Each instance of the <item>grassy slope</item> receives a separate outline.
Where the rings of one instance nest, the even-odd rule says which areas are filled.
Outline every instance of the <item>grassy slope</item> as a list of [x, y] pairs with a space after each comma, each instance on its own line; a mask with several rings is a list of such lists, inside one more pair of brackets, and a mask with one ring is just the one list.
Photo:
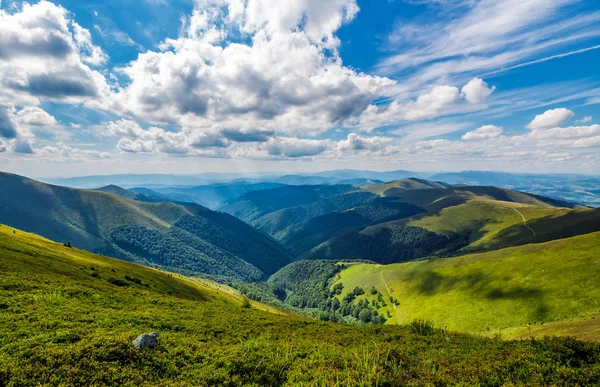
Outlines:
[[[387, 191], [385, 196], [396, 197], [400, 200], [424, 207], [428, 212], [414, 217], [380, 224], [365, 228], [362, 232], [371, 236], [382, 228], [393, 225], [404, 225], [421, 227], [433, 232], [448, 235], [455, 233], [469, 235], [469, 245], [462, 249], [463, 252], [489, 250], [531, 243], [541, 242], [588, 233], [600, 230], [600, 210], [576, 206], [572, 208], [556, 207], [546, 202], [548, 200], [516, 191], [507, 190], [490, 187], [460, 187], [455, 189], [402, 191], [393, 189]], [[556, 201], [555, 205], [568, 205]]]
[[[136, 386], [177, 385], [419, 385], [476, 384], [591, 385], [600, 382], [600, 346], [563, 339], [509, 342], [478, 338], [435, 331], [427, 336], [417, 335], [402, 327], [354, 327], [313, 321], [298, 317], [261, 311], [258, 304], [242, 309], [240, 299], [228, 289], [203, 281], [194, 281], [175, 275], [65, 247], [28, 233], [0, 226], [0, 385], [113, 385]], [[130, 343], [139, 333], [157, 331], [161, 334], [159, 347], [153, 350], [136, 350]], [[141, 280], [143, 286], [129, 281], [128, 287], [118, 287], [106, 281], [110, 276], [124, 279], [126, 275]]]
[[398, 180], [385, 183], [363, 185], [361, 189], [381, 196], [385, 196], [386, 192], [393, 189], [406, 190], [429, 189], [441, 189], [448, 188], [451, 186], [444, 183], [412, 178], [410, 179]]
[[90, 190], [81, 190], [49, 185], [14, 175], [0, 173], [0, 185], [3, 189], [0, 193], [0, 222], [9, 223], [15, 227], [37, 233], [58, 241], [70, 241], [79, 247], [92, 251], [105, 247], [105, 236], [111, 228], [125, 224], [135, 224], [154, 229], [167, 229], [174, 220], [191, 213], [189, 209], [170, 203], [143, 203], [134, 201], [112, 194]]
[[[517, 247], [454, 258], [438, 259], [385, 266], [360, 264], [352, 265], [341, 273], [338, 281], [344, 284], [344, 294], [359, 285], [366, 289], [374, 286], [384, 294], [389, 293], [400, 302], [390, 322], [402, 323], [416, 319], [431, 319], [436, 325], [463, 332], [498, 331], [508, 328], [524, 327], [531, 323], [545, 323], [558, 321], [554, 329], [532, 330], [540, 334], [567, 333], [589, 339], [590, 334], [586, 327], [596, 330], [587, 322], [581, 322], [581, 330], [563, 329], [566, 322], [600, 310], [600, 289], [597, 279], [600, 274], [600, 232], [541, 244]], [[523, 330], [517, 330], [505, 332], [516, 337], [523, 334]], [[600, 336], [594, 335], [594, 340], [600, 340]]]

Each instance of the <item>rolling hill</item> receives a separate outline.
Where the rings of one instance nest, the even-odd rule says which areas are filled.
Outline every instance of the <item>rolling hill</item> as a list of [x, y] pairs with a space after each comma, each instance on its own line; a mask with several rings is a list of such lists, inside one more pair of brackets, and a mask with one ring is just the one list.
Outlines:
[[321, 197], [313, 193], [323, 188], [312, 186], [290, 186], [272, 190], [256, 191], [231, 201], [223, 210], [237, 216], [281, 242], [296, 256], [306, 259], [365, 259], [383, 263], [403, 262], [430, 256], [448, 256], [475, 251], [485, 251], [583, 234], [600, 230], [600, 210], [517, 191], [493, 187], [475, 186], [453, 186], [440, 182], [412, 178], [380, 184], [371, 184], [358, 187], [342, 186], [343, 192], [335, 193], [332, 186], [328, 187], [329, 196]]
[[[352, 326], [322, 322], [283, 313], [255, 302], [247, 302], [230, 288], [200, 279], [193, 279], [86, 252], [0, 225], [0, 385], [113, 385], [136, 386], [179, 385], [369, 385], [595, 385], [600, 379], [600, 345], [559, 338], [517, 341], [492, 340], [433, 329], [425, 329], [418, 323], [405, 326]], [[140, 333], [159, 332], [157, 348], [136, 349], [131, 343]]]
[[[343, 291], [339, 294], [340, 299], [357, 286], [367, 289], [375, 288], [384, 295], [386, 301], [391, 297], [398, 302], [396, 307], [391, 302], [380, 308], [379, 313], [391, 312], [388, 323], [403, 324], [416, 319], [430, 320], [437, 326], [446, 327], [450, 330], [490, 335], [501, 332], [504, 337], [520, 337], [528, 334], [532, 326], [542, 334], [555, 334], [570, 335], [589, 340], [600, 341], [600, 320], [595, 319], [600, 311], [600, 288], [597, 279], [600, 274], [600, 232], [538, 244], [531, 244], [484, 253], [390, 265], [350, 264], [340, 272], [332, 285], [343, 284]], [[375, 298], [368, 292], [364, 297], [369, 300]]]
[[69, 242], [75, 247], [149, 265], [158, 266], [181, 272], [247, 280], [256, 280], [271, 274], [292, 260], [287, 251], [271, 238], [230, 215], [215, 212], [195, 204], [183, 205], [167, 202], [154, 203], [131, 200], [114, 194], [90, 190], [81, 190], [49, 185], [12, 174], [0, 174], [0, 222], [15, 227], [42, 235], [56, 241]]

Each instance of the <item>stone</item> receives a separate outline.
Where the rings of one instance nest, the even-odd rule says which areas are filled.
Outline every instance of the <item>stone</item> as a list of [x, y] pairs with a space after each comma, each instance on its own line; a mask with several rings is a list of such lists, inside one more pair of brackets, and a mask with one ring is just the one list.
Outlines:
[[136, 338], [133, 342], [133, 345], [137, 348], [143, 349], [144, 348], [153, 348], [157, 346], [158, 344], [158, 340], [159, 334], [155, 332], [151, 332], [153, 333], [146, 334], [142, 334]]

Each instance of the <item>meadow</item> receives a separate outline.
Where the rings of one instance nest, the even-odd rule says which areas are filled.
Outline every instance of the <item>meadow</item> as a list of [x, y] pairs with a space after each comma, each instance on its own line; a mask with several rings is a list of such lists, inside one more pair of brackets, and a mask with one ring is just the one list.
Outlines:
[[[415, 385], [592, 385], [600, 383], [600, 345], [567, 338], [510, 341], [453, 333], [416, 322], [400, 326], [351, 326], [314, 320], [290, 314], [247, 300], [231, 289], [205, 280], [189, 278], [81, 251], [15, 229], [0, 226], [0, 386], [61, 385], [183, 386], [188, 385], [255, 386], [288, 385], [308, 386], [355, 385], [370, 386]], [[139, 333], [160, 332], [159, 345], [156, 349], [135, 349], [131, 342]]]
[[[367, 289], [372, 287], [399, 301], [395, 309], [388, 305], [379, 311], [384, 314], [389, 310], [394, 317], [387, 323], [404, 324], [416, 319], [430, 320], [437, 326], [456, 331], [488, 335], [501, 335], [505, 338], [552, 335], [556, 334], [573, 336], [588, 340], [600, 341], [599, 322], [596, 317], [600, 309], [600, 289], [597, 285], [597, 279], [600, 274], [600, 232], [538, 244], [534, 244], [451, 258], [440, 258], [385, 266], [373, 264], [352, 264], [340, 273], [332, 285], [343, 284], [344, 288], [340, 298], [357, 286]], [[372, 297], [369, 293], [364, 298]]]

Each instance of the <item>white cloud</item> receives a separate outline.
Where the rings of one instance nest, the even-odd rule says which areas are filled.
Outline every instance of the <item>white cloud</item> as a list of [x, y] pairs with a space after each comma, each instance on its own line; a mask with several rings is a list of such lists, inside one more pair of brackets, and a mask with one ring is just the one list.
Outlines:
[[558, 127], [565, 123], [574, 116], [573, 112], [565, 108], [560, 108], [556, 109], [548, 110], [542, 114], [536, 116], [527, 127], [532, 130], [547, 129]]
[[585, 124], [590, 123], [593, 119], [593, 117], [591, 116], [587, 116], [583, 118], [583, 119], [575, 121], [576, 124]]
[[312, 140], [292, 138], [276, 138], [278, 139], [273, 139], [266, 144], [265, 148], [269, 155], [274, 156], [282, 156], [295, 158], [318, 155], [326, 151], [329, 145], [329, 141], [321, 140]]
[[[355, 1], [335, 0], [330, 2], [300, 1], [293, 4], [259, 0], [247, 2], [225, 1], [220, 6], [211, 1], [198, 8], [187, 22], [180, 38], [167, 40], [161, 46], [163, 52], [149, 52], [142, 54], [121, 71], [132, 81], [120, 90], [107, 108], [153, 124], [175, 123], [199, 132], [213, 132], [230, 128], [246, 131], [257, 129], [295, 135], [317, 135], [351, 118], [355, 119], [395, 81], [356, 72], [342, 65], [340, 58], [335, 51], [325, 51], [332, 43], [336, 29], [354, 13]], [[227, 38], [237, 30], [250, 34], [247, 42], [234, 43]], [[258, 12], [266, 7], [270, 7], [267, 13]]]
[[20, 110], [16, 115], [15, 120], [18, 123], [22, 125], [37, 126], [54, 126], [58, 124], [58, 122], [55, 117], [51, 115], [44, 110], [38, 107], [33, 106], [29, 106]]
[[469, 132], [462, 136], [462, 140], [469, 141], [478, 141], [496, 138], [502, 135], [503, 129], [500, 127], [492, 125], [486, 125], [479, 128]]
[[600, 147], [600, 136], [594, 136], [596, 137], [591, 137], [589, 138], [576, 140], [573, 144], [573, 146], [577, 148], [594, 147]]
[[343, 152], [346, 151], [377, 151], [384, 150], [387, 146], [393, 139], [375, 136], [373, 137], [364, 137], [360, 136], [355, 133], [350, 133], [346, 140], [338, 141], [337, 148], [338, 150]]
[[548, 129], [540, 129], [534, 130], [529, 133], [528, 137], [540, 140], [545, 139], [573, 139], [592, 136], [600, 133], [600, 125], [592, 125], [590, 126], [585, 126], [557, 127], [552, 127]]
[[71, 20], [69, 12], [65, 9], [47, 1], [42, 1], [36, 4], [23, 3], [21, 8], [12, 13], [0, 9], [0, 105], [37, 105], [43, 100], [78, 103], [106, 95], [109, 90], [103, 76], [98, 72], [90, 69], [87, 64], [97, 65], [106, 61], [106, 56], [101, 49], [92, 44], [89, 32]]
[[49, 158], [56, 160], [67, 159], [107, 159], [111, 157], [110, 153], [93, 150], [85, 150], [72, 147], [61, 142], [54, 145], [49, 145], [35, 151], [37, 156]]
[[473, 103], [483, 103], [492, 93], [495, 89], [495, 87], [489, 88], [486, 82], [479, 78], [475, 78], [470, 81], [461, 89], [461, 93], [468, 102]]
[[11, 119], [6, 109], [0, 106], [0, 136], [5, 138], [10, 139], [17, 137], [17, 131], [14, 124]]
[[[413, 100], [403, 101], [399, 99], [393, 99], [389, 104], [375, 105], [370, 105], [353, 125], [363, 131], [371, 131], [379, 127], [387, 125], [399, 124], [403, 121], [418, 121], [430, 119], [464, 111], [469, 111], [472, 107], [467, 104], [461, 103], [461, 97], [466, 97], [464, 90], [462, 95], [458, 87], [447, 85], [437, 85], [424, 92], [419, 95]], [[468, 92], [472, 104], [475, 100], [483, 102], [483, 97], [487, 92], [491, 93], [493, 89], [488, 88], [486, 83], [481, 80], [476, 78], [462, 88]], [[475, 110], [480, 107], [474, 106]]]

